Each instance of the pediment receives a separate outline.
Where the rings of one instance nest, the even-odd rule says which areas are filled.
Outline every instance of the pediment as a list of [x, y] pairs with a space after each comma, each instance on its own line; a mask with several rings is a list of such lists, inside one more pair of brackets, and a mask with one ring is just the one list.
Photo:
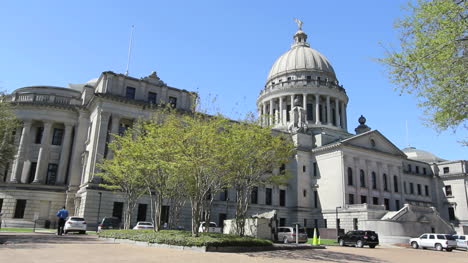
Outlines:
[[342, 145], [350, 145], [371, 150], [390, 154], [400, 156], [406, 158], [407, 156], [396, 146], [388, 139], [377, 130], [372, 130], [367, 132], [351, 137], [341, 141]]

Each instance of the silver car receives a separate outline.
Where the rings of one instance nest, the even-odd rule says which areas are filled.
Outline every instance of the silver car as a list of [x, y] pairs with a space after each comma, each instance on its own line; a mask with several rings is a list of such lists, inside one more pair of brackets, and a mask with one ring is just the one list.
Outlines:
[[[295, 243], [296, 241], [296, 228], [294, 227], [278, 227], [278, 241], [285, 243]], [[299, 228], [299, 232], [298, 241], [301, 243], [306, 243], [308, 239], [307, 234], [304, 228]]]
[[456, 240], [457, 244], [457, 248], [460, 248], [468, 250], [468, 235], [453, 235], [453, 236]]

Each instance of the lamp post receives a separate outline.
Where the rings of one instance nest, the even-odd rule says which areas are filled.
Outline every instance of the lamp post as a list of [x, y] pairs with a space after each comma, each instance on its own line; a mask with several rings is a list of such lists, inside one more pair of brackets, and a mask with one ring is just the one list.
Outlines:
[[98, 210], [97, 215], [97, 230], [98, 232], [99, 224], [100, 212], [101, 206], [102, 192], [98, 192], [99, 196]]
[[339, 222], [338, 213], [338, 209], [341, 209], [341, 206], [337, 206], [339, 207], [336, 207], [336, 227], [337, 239], [339, 236]]

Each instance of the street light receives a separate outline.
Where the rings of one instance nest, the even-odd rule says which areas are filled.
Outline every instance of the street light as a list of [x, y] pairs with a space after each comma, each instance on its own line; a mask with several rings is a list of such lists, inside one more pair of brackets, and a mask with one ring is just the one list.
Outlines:
[[336, 227], [337, 239], [339, 236], [339, 222], [338, 213], [338, 209], [341, 209], [341, 206], [337, 206], [339, 207], [336, 207]]
[[97, 232], [99, 227], [99, 222], [100, 212], [101, 206], [102, 192], [98, 192], [99, 196], [98, 210], [97, 215]]

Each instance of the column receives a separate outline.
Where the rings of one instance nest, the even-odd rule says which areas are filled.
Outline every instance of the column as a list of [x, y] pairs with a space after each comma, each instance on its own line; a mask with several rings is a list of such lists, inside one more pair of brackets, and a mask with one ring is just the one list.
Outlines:
[[263, 107], [262, 121], [262, 125], [265, 126], [267, 125], [266, 114], [266, 103], [262, 103]]
[[90, 180], [94, 183], [100, 183], [100, 178], [95, 174], [100, 171], [96, 164], [101, 162], [101, 160], [104, 156], [105, 148], [107, 142], [108, 130], [108, 126], [110, 118], [110, 113], [102, 111], [101, 109], [98, 117], [99, 121], [96, 125], [96, 131], [93, 137], [93, 150], [89, 153], [91, 160], [89, 170], [89, 178], [93, 178]]
[[340, 104], [338, 99], [336, 97], [335, 100], [335, 113], [336, 125], [337, 127], [341, 127], [340, 115], [339, 108], [339, 104]]
[[326, 119], [327, 125], [331, 125], [331, 113], [330, 100], [330, 96], [326, 96], [326, 108], [327, 106], [326, 113]]
[[21, 179], [22, 169], [24, 158], [25, 150], [29, 147], [30, 137], [29, 135], [30, 133], [32, 122], [31, 120], [24, 120], [23, 123], [23, 128], [21, 134], [20, 141], [18, 147], [17, 153], [15, 156], [14, 161], [12, 167], [11, 179], [10, 182], [13, 183], [20, 183]]
[[307, 121], [307, 94], [305, 93], [303, 93], [303, 108], [305, 112], [305, 121]]
[[78, 121], [76, 126], [72, 151], [70, 164], [68, 184], [72, 189], [78, 186], [85, 175], [83, 172], [83, 166], [86, 166], [82, 162], [82, 158], [85, 153], [85, 142], [87, 138], [89, 126], [89, 113], [83, 110], [80, 110], [79, 113]]
[[[290, 106], [291, 110], [292, 110], [294, 106], [294, 95], [291, 95], [290, 97], [291, 103], [290, 101], [291, 108]], [[287, 112], [287, 113], [289, 116], [290, 122], [293, 122], [294, 121], [291, 115], [290, 116], [290, 112]]]
[[274, 117], [273, 119], [274, 115], [273, 117], [273, 99], [270, 99], [269, 104], [269, 125], [273, 125], [274, 124], [273, 121]]
[[321, 124], [320, 119], [320, 103], [319, 99], [320, 99], [318, 94], [315, 95], [316, 109], [315, 120], [315, 124]]
[[[120, 125], [120, 122], [121, 116], [120, 116], [116, 114], [112, 114], [111, 121], [111, 126], [109, 142], [110, 144], [114, 139], [115, 138], [114, 136], [118, 134]], [[106, 157], [108, 159], [112, 159], [113, 157], [113, 151], [109, 149]]]
[[71, 148], [71, 136], [73, 129], [73, 125], [68, 123], [65, 123], [65, 128], [64, 137], [61, 150], [58, 170], [56, 184], [59, 185], [63, 185], [65, 181], [68, 164]]
[[33, 184], [40, 184], [45, 182], [44, 180], [44, 176], [47, 172], [48, 167], [49, 147], [51, 143], [50, 138], [51, 128], [53, 123], [49, 121], [45, 121], [47, 122], [44, 122], [44, 128], [43, 135], [41, 143], [41, 146], [39, 150], [37, 166]]
[[279, 99], [279, 113], [280, 111], [279, 118], [279, 124], [282, 125], [284, 121], [283, 118], [283, 97], [280, 96]]
[[342, 129], [343, 127], [346, 131], [347, 129], [347, 118], [346, 107], [347, 105], [343, 102], [341, 102], [341, 109], [342, 107], [341, 115], [341, 119]]

